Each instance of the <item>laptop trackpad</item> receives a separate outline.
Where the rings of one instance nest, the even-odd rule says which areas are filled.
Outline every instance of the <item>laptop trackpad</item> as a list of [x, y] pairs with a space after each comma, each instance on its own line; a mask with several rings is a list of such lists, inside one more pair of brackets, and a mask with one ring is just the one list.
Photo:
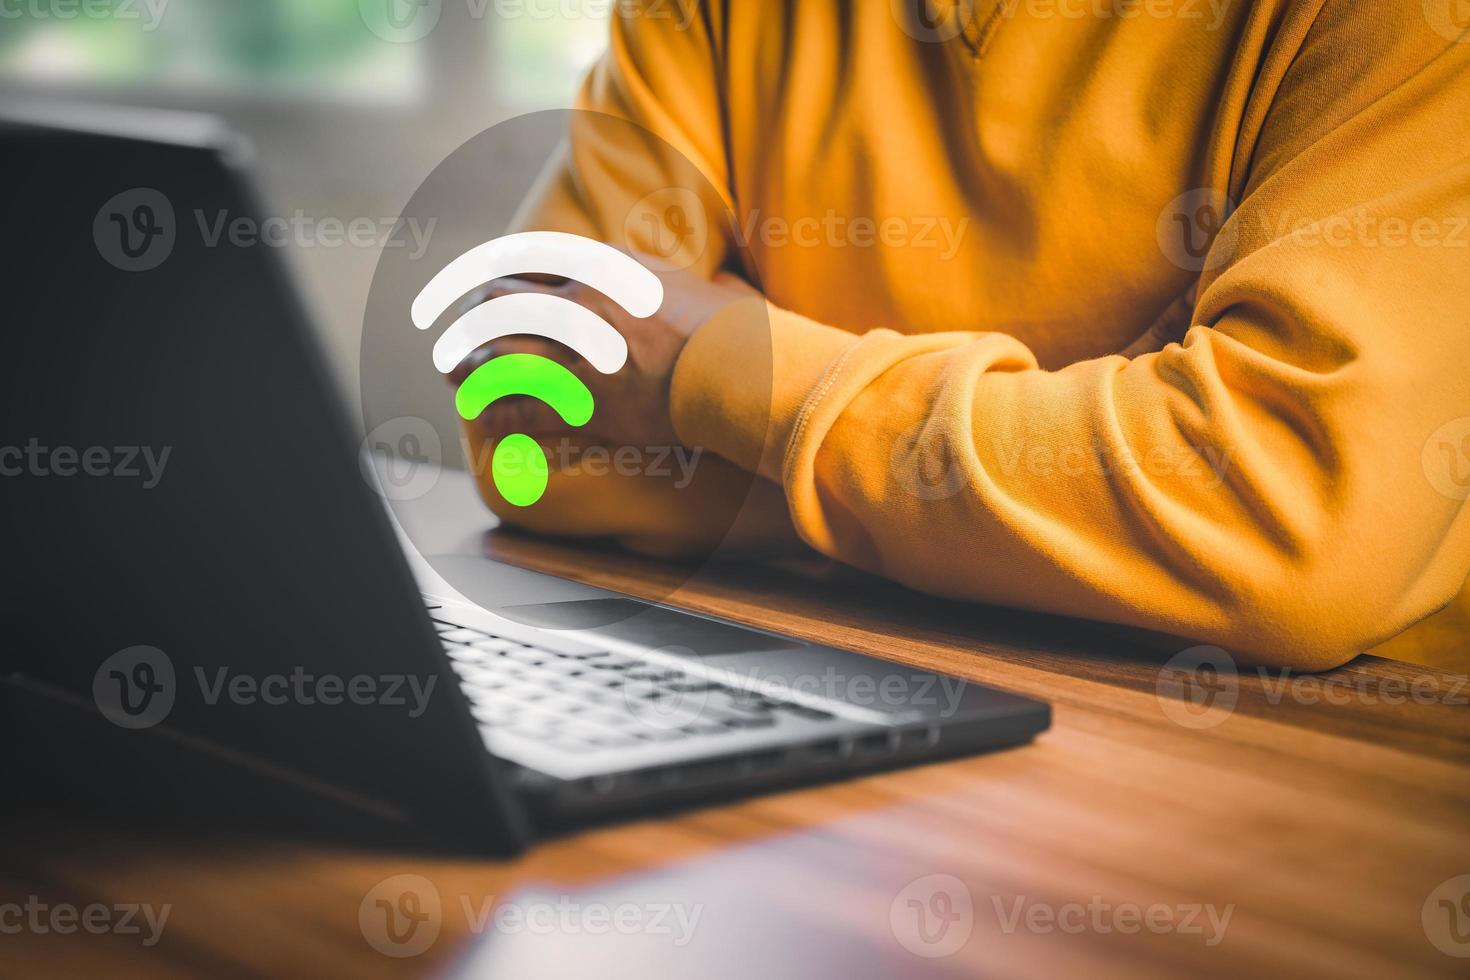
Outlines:
[[801, 642], [654, 606], [628, 598], [601, 598], [597, 599], [505, 606], [498, 611], [523, 624], [558, 630], [596, 629], [599, 634], [653, 648], [676, 646], [687, 647], [701, 656], [796, 649], [805, 645]]

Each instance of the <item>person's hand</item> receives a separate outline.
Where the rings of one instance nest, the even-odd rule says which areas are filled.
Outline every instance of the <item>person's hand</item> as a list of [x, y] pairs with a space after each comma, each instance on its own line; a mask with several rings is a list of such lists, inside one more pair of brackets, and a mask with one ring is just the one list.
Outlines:
[[[555, 285], [513, 277], [491, 282], [483, 300], [515, 292], [548, 292], [579, 303], [606, 319], [627, 340], [628, 361], [616, 374], [602, 375], [570, 350], [554, 342], [528, 336], [506, 337], [484, 346], [465, 359], [449, 377], [456, 386], [484, 361], [512, 352], [541, 354], [567, 366], [591, 391], [597, 408], [590, 423], [578, 430], [609, 445], [649, 447], [677, 445], [678, 441], [670, 416], [669, 395], [674, 366], [689, 337], [707, 320], [732, 303], [760, 295], [740, 278], [722, 272], [712, 282], [687, 272], [659, 273], [665, 292], [661, 308], [649, 318], [635, 318], [598, 292], [573, 280]], [[508, 397], [495, 401], [472, 423], [494, 441], [516, 432], [536, 438], [556, 437], [574, 431], [548, 405], [529, 397]]]

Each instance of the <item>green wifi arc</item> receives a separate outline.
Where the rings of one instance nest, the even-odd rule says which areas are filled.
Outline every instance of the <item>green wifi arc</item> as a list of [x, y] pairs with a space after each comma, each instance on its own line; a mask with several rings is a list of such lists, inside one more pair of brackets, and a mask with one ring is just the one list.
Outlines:
[[[663, 304], [663, 285], [657, 276], [626, 254], [602, 242], [569, 233], [538, 231], [507, 235], [476, 246], [449, 263], [425, 285], [412, 304], [410, 317], [418, 330], [427, 330], [464, 296], [494, 280], [529, 273], [547, 274], [578, 281], [604, 294], [635, 318], [651, 316]], [[567, 298], [543, 293], [515, 293], [496, 297], [460, 315], [436, 340], [432, 355], [435, 368], [447, 375], [480, 346], [508, 335], [533, 335], [553, 340], [575, 351], [600, 373], [613, 374], [627, 362], [626, 340], [605, 319]], [[517, 353], [493, 358], [472, 371], [455, 392], [456, 409], [463, 419], [473, 420], [498, 399], [516, 394], [544, 400], [569, 426], [584, 426], [593, 416], [594, 400], [586, 385], [561, 363], [540, 355]], [[530, 506], [544, 495], [549, 476], [546, 455], [531, 437], [517, 432], [500, 440], [492, 455], [492, 479], [501, 497], [515, 506]]]

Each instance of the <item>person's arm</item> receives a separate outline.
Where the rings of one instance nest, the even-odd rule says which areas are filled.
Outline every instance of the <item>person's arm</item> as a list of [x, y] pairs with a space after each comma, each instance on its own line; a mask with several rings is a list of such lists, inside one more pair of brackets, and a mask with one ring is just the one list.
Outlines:
[[[1470, 510], [1426, 472], [1430, 436], [1470, 412], [1466, 343], [1470, 316], [1470, 44], [1446, 42], [1417, 20], [1417, 6], [1329, 3], [1275, 92], [1256, 139], [1232, 225], [1199, 285], [1191, 327], [1181, 341], [1135, 357], [1109, 356], [1046, 372], [1020, 341], [998, 331], [907, 336], [879, 329], [859, 337], [777, 308], [765, 321], [720, 315], [692, 336], [674, 371], [671, 416], [682, 438], [708, 446], [782, 484], [801, 536], [830, 556], [939, 595], [1066, 613], [1221, 644], [1248, 660], [1316, 670], [1336, 665], [1448, 602], [1470, 571]], [[770, 425], [741, 423], [765, 415], [728, 365], [771, 342], [778, 365]]]
[[[733, 260], [717, 76], [714, 15], [705, 4], [672, 4], [627, 20], [614, 13], [608, 50], [581, 85], [567, 139], [518, 213], [510, 230], [553, 230], [577, 234], [662, 257], [672, 265], [708, 280]], [[728, 555], [806, 550], [794, 533], [780, 488], [705, 451], [694, 457], [685, 446], [607, 446], [599, 439], [597, 414], [586, 431], [564, 433], [553, 443], [548, 491], [532, 508], [507, 505], [492, 484], [488, 462], [493, 450], [491, 412], [479, 423], [464, 427], [482, 498], [504, 521], [554, 537], [612, 537], [631, 550], [654, 555], [706, 554], [718, 545]], [[620, 448], [636, 451], [647, 470], [631, 475], [606, 465], [606, 458]], [[658, 223], [670, 203], [681, 207], [676, 228]], [[564, 471], [556, 468], [564, 446], [575, 464]], [[603, 463], [587, 463], [589, 447]]]

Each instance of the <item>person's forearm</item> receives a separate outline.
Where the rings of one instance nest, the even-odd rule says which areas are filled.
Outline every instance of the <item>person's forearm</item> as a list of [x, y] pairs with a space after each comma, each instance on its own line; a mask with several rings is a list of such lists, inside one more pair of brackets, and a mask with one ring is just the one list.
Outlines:
[[[783, 311], [772, 311], [771, 326], [779, 369], [768, 432], [729, 422], [760, 414], [726, 369], [734, 350], [764, 344], [765, 318], [725, 317], [695, 335], [676, 372], [674, 414], [682, 438], [701, 442], [783, 483], [801, 536], [830, 556], [939, 595], [1080, 615], [1219, 643], [1250, 659], [1312, 669], [1333, 666], [1427, 613], [1452, 595], [1463, 578], [1462, 556], [1436, 551], [1436, 543], [1459, 506], [1426, 485], [1416, 455], [1428, 431], [1417, 419], [1443, 416], [1465, 383], [1417, 356], [1374, 367], [1354, 364], [1348, 341], [1319, 346], [1338, 355], [1309, 365], [1262, 351], [1279, 326], [1236, 314], [1195, 329], [1183, 344], [1130, 360], [1111, 356], [1051, 372], [1040, 371], [1022, 344], [1002, 334], [945, 334], [910, 337], [879, 330], [859, 338]], [[1382, 384], [1400, 370], [1416, 374], [1415, 389], [1446, 403], [1396, 411]], [[1251, 305], [1247, 287], [1223, 285], [1206, 299], [1207, 310]]]

